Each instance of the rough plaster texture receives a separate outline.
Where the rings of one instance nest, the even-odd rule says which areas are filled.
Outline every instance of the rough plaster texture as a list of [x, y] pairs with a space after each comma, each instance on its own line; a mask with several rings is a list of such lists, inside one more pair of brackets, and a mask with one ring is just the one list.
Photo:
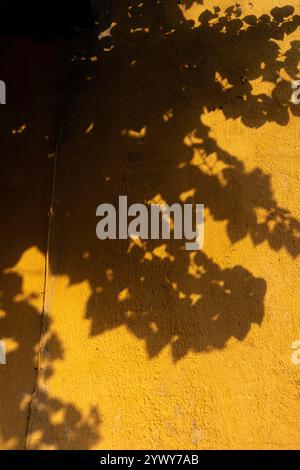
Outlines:
[[[119, 1], [93, 32], [71, 45], [63, 39], [39, 43], [29, 39], [7, 41], [2, 47], [3, 77], [8, 86], [8, 104], [1, 108], [1, 255], [0, 340], [6, 341], [7, 365], [0, 365], [0, 442], [2, 448], [101, 449], [216, 449], [267, 449], [300, 448], [299, 382], [300, 366], [292, 362], [292, 343], [300, 337], [299, 312], [300, 271], [299, 109], [290, 102], [291, 82], [299, 76], [300, 4], [289, 0], [294, 9], [272, 10], [286, 5], [286, 1], [241, 2], [241, 7], [223, 13], [229, 2], [219, 1], [220, 12], [212, 10], [217, 2], [170, 2], [154, 7], [152, 2]], [[204, 251], [192, 254], [184, 251], [182, 241], [98, 241], [95, 234], [97, 205], [103, 202], [116, 203], [119, 195], [126, 194], [130, 201], [204, 202], [206, 210]], [[97, 38], [113, 22], [110, 36]]]

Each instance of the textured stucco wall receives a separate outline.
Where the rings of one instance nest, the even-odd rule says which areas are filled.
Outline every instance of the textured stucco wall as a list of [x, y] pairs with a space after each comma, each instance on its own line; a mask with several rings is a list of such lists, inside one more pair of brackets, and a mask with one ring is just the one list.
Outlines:
[[[43, 43], [13, 41], [4, 47], [6, 85], [14, 84], [14, 93], [8, 90], [8, 104], [1, 108], [1, 137], [5, 159], [0, 177], [2, 198], [0, 332], [8, 347], [7, 365], [0, 367], [0, 444], [4, 448], [165, 449], [263, 448], [267, 449], [300, 448], [299, 382], [300, 364], [292, 363], [292, 343], [300, 337], [299, 309], [300, 275], [299, 109], [291, 103], [291, 82], [299, 76], [300, 6], [298, 1], [241, 1], [241, 8], [225, 11], [231, 2], [219, 0], [220, 11], [214, 11], [215, 2], [204, 0], [203, 4], [191, 1], [171, 2], [153, 8], [153, 2], [119, 1], [109, 14], [112, 37], [97, 38], [100, 31], [89, 33], [71, 47], [65, 40]], [[101, 241], [96, 238], [96, 206], [103, 202], [116, 203], [119, 195], [126, 194], [130, 202], [156, 201], [205, 203], [205, 250], [194, 254], [184, 251], [182, 241]], [[24, 73], [21, 86], [16, 78]]]

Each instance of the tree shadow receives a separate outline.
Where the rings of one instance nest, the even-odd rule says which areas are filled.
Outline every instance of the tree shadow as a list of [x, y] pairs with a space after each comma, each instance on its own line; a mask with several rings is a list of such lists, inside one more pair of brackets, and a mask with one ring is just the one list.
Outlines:
[[[149, 358], [156, 356], [164, 348], [169, 344], [174, 361], [181, 359], [190, 351], [201, 352], [224, 348], [229, 338], [234, 337], [241, 341], [246, 337], [252, 323], [261, 324], [263, 317], [263, 303], [266, 287], [265, 281], [255, 277], [247, 270], [240, 266], [229, 269], [222, 269], [202, 252], [194, 253], [189, 256], [183, 250], [172, 246], [167, 253], [164, 245], [151, 251], [145, 251], [144, 260], [140, 255], [139, 248], [135, 246], [135, 253], [131, 252], [128, 263], [135, 268], [132, 273], [126, 267], [125, 262], [121, 262], [121, 269], [118, 259], [107, 268], [103, 277], [98, 280], [98, 287], [94, 286], [94, 293], [89, 300], [87, 307], [87, 317], [91, 322], [91, 334], [96, 335], [124, 324], [134, 334], [145, 342]], [[113, 305], [109, 315], [105, 314], [108, 305]]]
[[[90, 234], [94, 229], [95, 201], [118, 204], [117, 195], [128, 194], [128, 203], [162, 200], [169, 204], [180, 202], [204, 203], [214, 221], [226, 221], [228, 238], [232, 244], [249, 236], [255, 246], [266, 241], [272, 250], [285, 249], [293, 258], [300, 254], [300, 224], [289, 211], [278, 204], [272, 191], [271, 177], [258, 168], [248, 171], [243, 161], [221, 148], [211, 134], [211, 130], [203, 121], [205, 114], [220, 110], [226, 119], [239, 119], [246, 127], [259, 128], [269, 121], [285, 127], [289, 121], [289, 113], [297, 114], [297, 108], [290, 102], [291, 84], [278, 74], [284, 70], [293, 78], [297, 70], [298, 44], [293, 42], [290, 49], [281, 58], [281, 50], [275, 39], [280, 41], [298, 28], [300, 20], [292, 7], [274, 8], [269, 15], [243, 17], [241, 8], [235, 5], [222, 12], [219, 8], [201, 13], [199, 27], [185, 20], [175, 4], [167, 18], [160, 2], [131, 2], [117, 8], [117, 15], [106, 21], [105, 28], [111, 23], [110, 35], [100, 35], [100, 45], [94, 37], [88, 38], [78, 55], [80, 84], [65, 132], [58, 171], [54, 226], [52, 267], [55, 273], [68, 273], [71, 284], [88, 279], [94, 292], [87, 304], [87, 317], [91, 322], [91, 334], [95, 335], [122, 325], [145, 342], [148, 355], [153, 357], [169, 344], [175, 362], [191, 350], [198, 352], [225, 347], [231, 336], [243, 341], [253, 323], [262, 324], [266, 281], [256, 277], [243, 267], [222, 268], [202, 252], [191, 257], [180, 241], [149, 241], [139, 242], [91, 240]], [[259, 78], [274, 84], [271, 94], [256, 93], [251, 81]], [[77, 238], [80, 225], [86, 229]]]

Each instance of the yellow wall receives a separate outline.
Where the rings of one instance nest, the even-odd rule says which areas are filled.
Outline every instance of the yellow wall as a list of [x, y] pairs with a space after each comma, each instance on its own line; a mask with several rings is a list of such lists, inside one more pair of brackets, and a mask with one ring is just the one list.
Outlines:
[[[300, 106], [291, 104], [291, 82], [299, 76], [300, 2], [290, 1], [291, 8], [272, 10], [287, 4], [283, 0], [259, 2], [241, 1], [241, 11], [223, 13], [230, 2], [219, 0], [220, 11], [215, 16], [199, 15], [217, 3], [204, 0], [204, 4], [187, 0], [153, 8], [152, 2], [120, 1], [112, 12], [111, 39], [90, 32], [72, 49], [63, 39], [44, 43], [17, 39], [2, 46], [8, 91], [8, 104], [1, 108], [1, 139], [4, 157], [1, 162], [1, 256], [0, 339], [6, 340], [8, 365], [0, 365], [0, 442], [2, 448], [101, 449], [258, 449], [300, 448], [299, 382], [300, 366], [292, 362], [292, 343], [300, 337], [299, 310], [300, 279], [299, 262], [300, 247], [299, 124]], [[95, 208], [103, 202], [117, 203], [119, 195], [128, 194], [129, 203], [156, 200], [203, 203], [205, 207], [205, 250], [194, 254], [184, 250], [182, 241], [149, 241], [137, 244], [126, 240], [97, 240]], [[57, 128], [60, 134], [58, 147], [54, 144]]]

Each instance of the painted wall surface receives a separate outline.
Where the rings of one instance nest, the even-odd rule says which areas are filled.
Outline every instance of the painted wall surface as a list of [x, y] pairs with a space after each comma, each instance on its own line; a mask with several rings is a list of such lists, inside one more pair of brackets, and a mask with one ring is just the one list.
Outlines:
[[[300, 43], [300, 2], [295, 0], [241, 1], [238, 7], [227, 1], [168, 1], [154, 6], [154, 2], [118, 1], [95, 29], [70, 42], [62, 38], [40, 42], [30, 39], [10, 39], [0, 47], [7, 92], [7, 104], [0, 108], [1, 273], [0, 296], [0, 340], [6, 342], [7, 365], [0, 365], [0, 444], [2, 449], [259, 449], [295, 449], [300, 447], [300, 364], [296, 340], [300, 340], [300, 207], [300, 140], [300, 105], [291, 103], [292, 81], [299, 79]], [[127, 195], [129, 203], [154, 201], [203, 203], [205, 207], [205, 243], [202, 252], [185, 252], [183, 240], [97, 240], [96, 235], [96, 207], [105, 201], [117, 205], [119, 195]]]

